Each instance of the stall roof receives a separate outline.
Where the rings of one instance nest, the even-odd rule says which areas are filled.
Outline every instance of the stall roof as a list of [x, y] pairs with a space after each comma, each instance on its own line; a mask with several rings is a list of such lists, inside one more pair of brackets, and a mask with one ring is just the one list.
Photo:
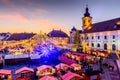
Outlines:
[[43, 65], [36, 68], [39, 70], [43, 70], [47, 68], [53, 69], [52, 68], [54, 67], [47, 65]]
[[69, 65], [62, 63], [59, 64], [55, 66], [57, 69], [65, 67], [69, 67]]
[[64, 75], [62, 77], [63, 80], [70, 80], [75, 77], [83, 78], [81, 76], [75, 73], [69, 72]]
[[58, 79], [52, 76], [45, 76], [40, 79], [38, 80], [58, 80]]
[[0, 74], [11, 74], [11, 70], [9, 70], [1, 69], [0, 72]]
[[21, 68], [15, 71], [15, 75], [16, 74], [23, 72], [34, 72], [34, 70], [32, 68], [24, 67], [22, 68]]

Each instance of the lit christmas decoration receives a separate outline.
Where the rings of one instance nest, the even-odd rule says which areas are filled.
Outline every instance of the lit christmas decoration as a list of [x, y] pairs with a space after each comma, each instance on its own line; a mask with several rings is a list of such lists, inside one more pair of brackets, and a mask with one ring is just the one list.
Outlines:
[[40, 57], [40, 62], [46, 63], [49, 62], [53, 62], [58, 60], [58, 57], [60, 54], [58, 50], [55, 46], [55, 45], [49, 42], [46, 43], [39, 46], [38, 45], [38, 49], [33, 51], [35, 51], [35, 53], [39, 53]]

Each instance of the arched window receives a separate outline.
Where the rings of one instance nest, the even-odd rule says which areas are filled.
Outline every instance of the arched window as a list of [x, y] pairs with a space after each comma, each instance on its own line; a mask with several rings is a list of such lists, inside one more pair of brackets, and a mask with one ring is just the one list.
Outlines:
[[115, 35], [113, 35], [113, 39], [115, 39]]
[[115, 51], [116, 49], [116, 45], [114, 44], [112, 44], [112, 50]]
[[104, 39], [107, 39], [107, 36], [105, 34]]
[[100, 38], [100, 36], [98, 36], [98, 41]]
[[94, 36], [92, 36], [92, 39], [94, 39]]
[[104, 44], [104, 50], [107, 50], [107, 44]]
[[91, 47], [94, 47], [94, 43], [90, 44], [93, 46]]
[[98, 42], [97, 47], [100, 47], [100, 44]]

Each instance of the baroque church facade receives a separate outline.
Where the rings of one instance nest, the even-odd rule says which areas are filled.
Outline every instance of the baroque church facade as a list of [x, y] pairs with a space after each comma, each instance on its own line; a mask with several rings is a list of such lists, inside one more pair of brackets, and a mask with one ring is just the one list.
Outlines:
[[[82, 45], [84, 49], [83, 49], [84, 51], [88, 49], [89, 50], [98, 50], [105, 51], [111, 53], [118, 53], [119, 55], [120, 51], [120, 18], [111, 19], [111, 20], [104, 21], [97, 23], [92, 24], [92, 17], [90, 15], [88, 7], [87, 6], [84, 14], [84, 17], [82, 19], [82, 30], [80, 32], [80, 38], [82, 42]], [[72, 43], [74, 40], [74, 34], [76, 30], [75, 27], [73, 27], [70, 33], [70, 42]]]

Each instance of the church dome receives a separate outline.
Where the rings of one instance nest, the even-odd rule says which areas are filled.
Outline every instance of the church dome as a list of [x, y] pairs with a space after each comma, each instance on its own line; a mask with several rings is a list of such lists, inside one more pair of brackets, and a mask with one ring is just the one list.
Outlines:
[[53, 30], [47, 34], [49, 35], [47, 36], [52, 37], [68, 37], [68, 35], [64, 32], [60, 30]]

